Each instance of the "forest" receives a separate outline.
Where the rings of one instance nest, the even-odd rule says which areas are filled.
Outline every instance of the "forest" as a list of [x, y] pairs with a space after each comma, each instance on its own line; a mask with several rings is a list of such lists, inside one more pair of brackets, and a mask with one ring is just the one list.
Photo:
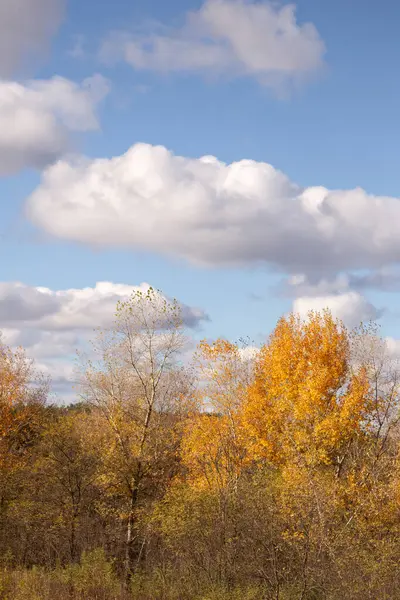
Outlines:
[[51, 401], [50, 383], [37, 372], [23, 350], [0, 344], [0, 599], [7, 600], [393, 600], [400, 599], [400, 479], [399, 368], [373, 323], [349, 330], [328, 311], [310, 313], [305, 320], [294, 314], [283, 316], [259, 350], [222, 339], [202, 341], [188, 359], [190, 344], [179, 305], [150, 288], [117, 305], [113, 329], [94, 333], [91, 351], [77, 361], [76, 403], [65, 407]]

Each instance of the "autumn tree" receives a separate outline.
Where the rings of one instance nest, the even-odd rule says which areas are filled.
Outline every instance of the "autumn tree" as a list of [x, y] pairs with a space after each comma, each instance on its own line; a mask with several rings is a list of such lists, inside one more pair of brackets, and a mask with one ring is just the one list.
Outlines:
[[361, 364], [355, 370], [350, 363], [350, 338], [347, 329], [339, 322], [335, 321], [329, 311], [321, 313], [310, 313], [306, 321], [294, 314], [280, 319], [268, 342], [261, 350], [257, 364], [254, 383], [248, 388], [248, 397], [244, 406], [244, 419], [255, 454], [278, 464], [294, 461], [312, 465], [319, 464], [332, 465], [339, 474], [352, 442], [364, 433], [370, 406], [370, 390], [365, 365]]
[[18, 488], [23, 484], [23, 477], [24, 469], [28, 468], [31, 455], [31, 449], [37, 438], [42, 427], [43, 408], [48, 394], [48, 382], [35, 372], [33, 364], [26, 356], [22, 348], [13, 350], [4, 343], [0, 337], [0, 527], [3, 536], [5, 534], [6, 518], [9, 505], [18, 492]]
[[146, 539], [140, 536], [138, 528], [138, 512], [144, 497], [150, 497], [160, 491], [174, 472], [179, 442], [176, 425], [186, 412], [186, 403], [190, 393], [190, 379], [179, 361], [180, 355], [185, 346], [184, 325], [179, 304], [175, 301], [169, 301], [161, 293], [149, 288], [146, 292], [136, 291], [128, 301], [118, 303], [115, 323], [112, 330], [100, 333], [93, 347], [99, 358], [99, 362], [88, 361], [81, 386], [83, 397], [99, 410], [107, 427], [99, 442], [104, 466], [104, 490], [111, 495], [121, 495], [125, 500], [126, 531], [125, 548], [125, 574], [128, 582], [135, 567], [140, 561], [145, 547]]

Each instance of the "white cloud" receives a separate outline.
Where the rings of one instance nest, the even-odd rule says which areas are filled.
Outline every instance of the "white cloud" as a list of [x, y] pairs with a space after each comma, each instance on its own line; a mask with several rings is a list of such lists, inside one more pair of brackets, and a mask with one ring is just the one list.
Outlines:
[[34, 80], [23, 84], [10, 81], [0, 81], [0, 175], [10, 175], [26, 167], [41, 168], [57, 159], [70, 148], [70, 133], [97, 129], [99, 126], [95, 111], [97, 105], [108, 92], [108, 82], [100, 75], [96, 75], [78, 84], [62, 77], [54, 77], [49, 80]]
[[270, 164], [248, 160], [225, 164], [212, 157], [193, 159], [175, 156], [164, 147], [137, 143], [123, 155], [108, 159], [82, 159], [60, 161], [45, 171], [40, 185], [27, 201], [26, 212], [32, 222], [56, 237], [100, 247], [125, 247], [176, 256], [197, 264], [212, 266], [252, 265], [266, 263], [287, 273], [301, 273], [327, 279], [342, 270], [375, 269], [400, 260], [400, 199], [392, 197], [373, 196], [360, 189], [331, 191], [322, 187], [301, 188]]
[[242, 348], [239, 348], [239, 355], [243, 362], [253, 362], [257, 357], [260, 351], [260, 349], [254, 346], [246, 346]]
[[[25, 348], [29, 357], [35, 359], [38, 369], [52, 378], [54, 388], [62, 395], [71, 395], [71, 386], [74, 382], [74, 361], [76, 350], [87, 350], [89, 341], [94, 335], [93, 328], [100, 328], [106, 329], [111, 326], [114, 320], [117, 301], [128, 299], [134, 292], [139, 290], [146, 292], [150, 286], [145, 282], [138, 286], [101, 282], [92, 287], [78, 289], [54, 290], [43, 287], [33, 287], [18, 282], [0, 283], [0, 330], [6, 343], [14, 347], [20, 345]], [[188, 327], [194, 328], [208, 317], [201, 309], [181, 304], [183, 319]]]
[[390, 357], [394, 359], [400, 360], [400, 339], [396, 339], [391, 337], [387, 337], [386, 339], [385, 337], [385, 343], [387, 351]]
[[185, 22], [181, 28], [169, 30], [158, 24], [151, 32], [113, 33], [103, 44], [101, 55], [107, 59], [122, 59], [137, 69], [145, 69], [163, 72], [184, 71], [207, 72], [224, 75], [252, 76], [264, 85], [279, 86], [288, 81], [301, 78], [313, 72], [322, 66], [325, 47], [314, 25], [310, 23], [297, 24], [294, 5], [279, 6], [277, 2], [256, 2], [248, 0], [206, 0], [199, 10], [187, 14]]
[[320, 312], [325, 309], [329, 309], [334, 317], [343, 321], [345, 325], [351, 328], [358, 326], [361, 322], [365, 322], [377, 319], [381, 314], [374, 306], [358, 293], [354, 291], [349, 291], [346, 293], [328, 296], [300, 297], [295, 300], [293, 304], [293, 311], [305, 319], [310, 311]]
[[0, 5], [0, 77], [8, 77], [31, 63], [32, 59], [40, 55], [46, 50], [51, 38], [56, 32], [62, 19], [65, 2], [64, 0], [1, 0]]

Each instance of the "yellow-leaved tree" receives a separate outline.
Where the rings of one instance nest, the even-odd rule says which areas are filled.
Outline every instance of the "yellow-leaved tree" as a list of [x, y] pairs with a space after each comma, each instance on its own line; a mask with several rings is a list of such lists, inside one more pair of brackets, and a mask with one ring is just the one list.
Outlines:
[[269, 459], [274, 464], [296, 463], [312, 466], [320, 464], [333, 465], [339, 474], [353, 440], [365, 433], [371, 400], [369, 383], [365, 367], [361, 364], [355, 369], [351, 362], [351, 346], [349, 333], [342, 323], [334, 319], [328, 310], [321, 313], [310, 312], [306, 321], [294, 314], [281, 318], [266, 345], [262, 348], [257, 363], [254, 383], [249, 386], [247, 399], [243, 408], [244, 427], [248, 433], [254, 457]]

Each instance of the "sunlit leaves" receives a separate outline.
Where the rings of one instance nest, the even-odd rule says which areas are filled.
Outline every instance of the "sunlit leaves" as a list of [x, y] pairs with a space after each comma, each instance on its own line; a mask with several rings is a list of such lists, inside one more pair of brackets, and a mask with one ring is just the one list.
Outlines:
[[295, 460], [314, 464], [319, 463], [336, 464], [349, 441], [362, 434], [369, 405], [369, 385], [362, 365], [355, 373], [350, 369], [350, 344], [348, 331], [331, 317], [329, 312], [321, 314], [311, 313], [305, 322], [295, 315], [281, 319], [261, 353], [257, 363], [255, 380], [248, 390], [248, 397], [244, 407], [244, 419], [256, 455], [278, 463]]

